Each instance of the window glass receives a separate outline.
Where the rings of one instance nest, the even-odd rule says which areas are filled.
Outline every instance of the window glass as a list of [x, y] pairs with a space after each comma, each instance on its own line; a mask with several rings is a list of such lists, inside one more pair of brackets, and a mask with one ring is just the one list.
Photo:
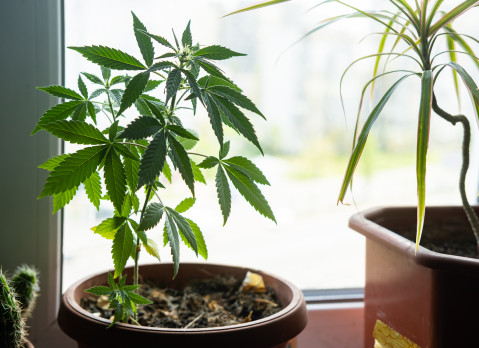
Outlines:
[[[236, 194], [233, 198], [232, 215], [224, 228], [213, 182], [207, 186], [197, 184], [197, 202], [188, 215], [199, 224], [205, 236], [209, 251], [209, 262], [242, 265], [268, 271], [288, 279], [304, 289], [362, 287], [364, 279], [364, 239], [347, 227], [348, 216], [376, 205], [412, 205], [416, 204], [415, 158], [417, 103], [416, 95], [407, 95], [411, 88], [417, 89], [419, 79], [412, 79], [400, 87], [398, 94], [384, 111], [369, 139], [354, 182], [353, 195], [347, 198], [348, 205], [335, 205], [350, 150], [358, 100], [363, 83], [371, 77], [371, 61], [358, 63], [346, 74], [343, 86], [345, 116], [341, 107], [339, 78], [350, 62], [377, 49], [377, 38], [368, 34], [382, 29], [367, 20], [355, 19], [334, 24], [297, 42], [306, 33], [323, 19], [349, 10], [327, 5], [311, 9], [318, 1], [298, 1], [247, 13], [221, 18], [225, 14], [249, 5], [252, 1], [190, 0], [164, 1], [145, 0], [136, 2], [123, 0], [107, 1], [82, 0], [65, 2], [66, 46], [105, 45], [141, 57], [132, 30], [132, 10], [152, 33], [171, 38], [171, 28], [180, 35], [190, 19], [194, 41], [209, 44], [219, 44], [249, 55], [232, 59], [220, 65], [256, 104], [267, 118], [266, 122], [251, 114], [265, 153], [264, 158], [258, 155], [255, 161], [271, 182], [271, 186], [262, 188], [277, 218], [277, 225], [262, 217]], [[89, 230], [111, 214], [113, 208], [104, 204], [98, 212], [92, 207], [81, 189], [79, 194], [64, 211], [64, 289], [77, 279], [113, 267], [110, 255], [111, 243]], [[428, 204], [457, 204], [460, 200], [456, 189], [459, 163], [460, 127], [444, 127], [444, 121], [435, 119], [432, 124], [428, 169]], [[75, 52], [66, 49], [66, 86], [76, 87], [79, 71], [100, 74], [99, 69]], [[444, 107], [458, 110], [453, 91], [438, 91]], [[187, 189], [178, 177], [178, 191], [166, 198], [174, 205], [182, 199]], [[209, 127], [208, 118], [201, 112], [191, 121], [203, 128]], [[194, 253], [185, 248], [181, 250], [183, 262], [196, 260]], [[167, 246], [160, 251], [163, 262], [170, 260], [170, 251]], [[162, 232], [158, 229], [150, 234], [161, 245]], [[362, 1], [362, 8], [373, 8], [378, 1]], [[377, 88], [383, 90], [394, 81], [386, 78]], [[243, 142], [241, 149], [254, 153], [255, 149]], [[157, 262], [143, 253], [140, 262]], [[476, 178], [476, 160], [468, 178]], [[366, 110], [378, 100], [376, 96], [365, 104]], [[476, 192], [476, 181], [472, 179], [469, 184], [472, 192]], [[213, 138], [209, 152], [217, 152]], [[74, 151], [76, 147], [66, 144], [66, 152]], [[472, 112], [465, 106], [463, 112]]]

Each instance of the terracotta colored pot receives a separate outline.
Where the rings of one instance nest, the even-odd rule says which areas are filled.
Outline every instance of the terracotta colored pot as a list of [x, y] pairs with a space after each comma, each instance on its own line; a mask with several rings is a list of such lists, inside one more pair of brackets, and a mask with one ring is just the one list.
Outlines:
[[[423, 348], [479, 347], [477, 328], [479, 309], [479, 260], [456, 256], [451, 256], [430, 251], [420, 246], [415, 255], [415, 244], [392, 231], [415, 230], [417, 214], [415, 207], [407, 208], [386, 208], [370, 210], [362, 214], [353, 215], [350, 220], [350, 227], [366, 236], [365, 336], [365, 347], [374, 347], [373, 329], [377, 319], [385, 323], [390, 327]], [[438, 228], [441, 232], [441, 240], [456, 239], [474, 239], [462, 207], [432, 207], [426, 209], [425, 229], [422, 235], [434, 233]]]
[[[284, 307], [281, 311], [267, 318], [243, 324], [215, 328], [197, 329], [177, 329], [142, 327], [126, 324], [118, 324], [107, 330], [110, 321], [94, 316], [79, 306], [80, 299], [86, 295], [84, 290], [93, 286], [106, 284], [107, 274], [103, 273], [78, 282], [70, 287], [62, 297], [58, 318], [59, 325], [64, 332], [78, 342], [79, 348], [110, 347], [166, 347], [170, 348], [203, 347], [227, 347], [231, 348], [238, 347], [278, 348], [286, 347], [287, 342], [299, 334], [306, 327], [307, 315], [304, 299], [301, 291], [289, 283], [265, 273], [258, 271], [253, 271], [262, 275], [266, 285], [270, 286], [275, 290], [279, 300]], [[144, 279], [151, 279], [162, 285], [174, 288], [180, 288], [192, 278], [206, 278], [222, 274], [236, 275], [243, 277], [249, 269], [243, 268], [210, 264], [192, 263], [181, 264], [178, 276], [172, 281], [173, 268], [171, 264], [140, 265], [140, 276]], [[132, 267], [125, 269], [128, 278], [132, 279]]]

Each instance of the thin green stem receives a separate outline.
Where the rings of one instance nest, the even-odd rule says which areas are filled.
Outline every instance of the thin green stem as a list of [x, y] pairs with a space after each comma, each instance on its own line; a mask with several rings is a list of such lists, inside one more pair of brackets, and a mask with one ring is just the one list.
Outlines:
[[[139, 267], [138, 263], [140, 250], [140, 240], [139, 236], [137, 236], [136, 247], [134, 263], [134, 285], [138, 285], [139, 283], [138, 278], [139, 280]], [[151, 194], [152, 188], [152, 186], [149, 186], [141, 213], [140, 218], [140, 223], [146, 210], [149, 199]], [[136, 320], [136, 316], [135, 314], [135, 318]]]
[[109, 92], [109, 90], [107, 90], [108, 103], [110, 110], [111, 113], [113, 117], [113, 120], [116, 121], [116, 116], [114, 112], [113, 106], [111, 100]]
[[193, 155], [200, 156], [205, 158], [210, 157], [206, 155], [193, 152], [188, 152], [188, 155]]
[[462, 153], [463, 161], [460, 173], [459, 188], [464, 210], [468, 219], [479, 247], [479, 219], [468, 201], [465, 188], [466, 175], [469, 167], [470, 159], [469, 151], [471, 134], [470, 123], [466, 116], [462, 115], [456, 115], [454, 116], [449, 114], [438, 106], [437, 101], [435, 96], [433, 96], [433, 100], [432, 107], [436, 114], [437, 114], [444, 119], [454, 125], [459, 122], [463, 125], [464, 130], [464, 134], [462, 148]]

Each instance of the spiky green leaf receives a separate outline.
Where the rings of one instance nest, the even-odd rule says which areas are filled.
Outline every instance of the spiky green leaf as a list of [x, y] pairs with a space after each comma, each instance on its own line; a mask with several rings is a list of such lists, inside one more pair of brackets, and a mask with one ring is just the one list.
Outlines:
[[131, 79], [127, 85], [125, 91], [121, 100], [120, 108], [117, 114], [121, 114], [132, 105], [140, 96], [143, 92], [148, 82], [150, 74], [149, 72], [144, 72], [139, 74], [138, 74]]
[[225, 47], [217, 45], [214, 45], [210, 46], [204, 47], [194, 53], [195, 56], [199, 56], [206, 59], [217, 60], [223, 60], [231, 58], [237, 56], [245, 56], [246, 54], [239, 53], [231, 50]]
[[161, 124], [158, 119], [148, 116], [140, 116], [130, 123], [118, 136], [120, 138], [130, 139], [133, 140], [143, 139], [153, 135], [159, 131], [161, 127]]
[[172, 217], [176, 224], [179, 230], [180, 235], [185, 244], [189, 247], [198, 255], [198, 248], [195, 235], [192, 230], [191, 227], [185, 217], [183, 217], [180, 213], [173, 209], [165, 207], [167, 213]]
[[94, 126], [85, 122], [72, 120], [61, 120], [59, 121], [53, 122], [46, 124], [43, 128], [57, 137], [72, 143], [88, 145], [99, 145], [108, 143], [108, 139]]
[[37, 89], [44, 91], [54, 96], [61, 98], [76, 100], [84, 100], [84, 98], [79, 94], [71, 89], [61, 86], [55, 85], [53, 86], [41, 87], [37, 87]]
[[108, 218], [104, 220], [98, 225], [90, 229], [95, 233], [98, 234], [104, 238], [113, 240], [118, 229], [125, 223], [126, 219], [127, 218], [121, 217], [115, 217], [111, 218]]
[[39, 164], [38, 168], [45, 169], [51, 171], [56, 167], [68, 157], [69, 157], [69, 154], [62, 154], [51, 158], [40, 165]]
[[58, 104], [46, 111], [41, 117], [32, 133], [32, 135], [41, 129], [47, 124], [53, 122], [63, 120], [65, 119], [73, 113], [77, 106], [84, 103], [83, 101], [72, 100], [74, 101], [65, 102], [65, 103]]
[[168, 142], [169, 142], [172, 155], [172, 159], [175, 165], [178, 169], [183, 179], [187, 185], [194, 196], [194, 176], [189, 157], [186, 151], [182, 145], [172, 136], [168, 134]]
[[178, 212], [179, 213], [183, 213], [190, 209], [195, 203], [196, 201], [196, 199], [192, 197], [185, 199], [176, 206], [174, 210]]
[[88, 197], [91, 203], [99, 210], [101, 195], [102, 197], [101, 181], [100, 174], [99, 176], [98, 172], [94, 172], [91, 176], [84, 181], [85, 190]]
[[144, 231], [149, 230], [155, 227], [160, 221], [163, 215], [164, 209], [163, 205], [159, 203], [151, 203], [147, 208], [140, 222], [138, 229]]
[[108, 295], [110, 295], [114, 290], [109, 287], [105, 286], [96, 286], [85, 290], [85, 292], [90, 293], [97, 296]]
[[258, 167], [252, 162], [248, 159], [244, 157], [240, 156], [235, 156], [230, 158], [223, 161], [223, 162], [236, 169], [242, 172], [255, 182], [265, 185], [270, 185], [270, 184], [264, 175]]
[[89, 81], [95, 84], [101, 85], [103, 86], [104, 84], [102, 80], [98, 77], [95, 75], [88, 73], [84, 72], [80, 73], [85, 76]]
[[215, 181], [216, 185], [217, 195], [220, 207], [224, 220], [224, 225], [226, 223], [231, 211], [231, 193], [228, 181], [222, 166], [218, 166]]
[[150, 37], [162, 45], [171, 49], [175, 51], [175, 49], [166, 39], [162, 37], [157, 35], [151, 34], [145, 31], [140, 30], [138, 31], [142, 33], [145, 35]]
[[140, 31], [146, 32], [147, 30], [144, 25], [133, 12], [131, 12], [133, 17], [133, 23], [134, 31], [137, 43], [144, 60], [147, 66], [151, 66], [153, 62], [154, 54], [154, 48], [150, 37], [144, 34]]
[[39, 198], [49, 195], [51, 195], [66, 191], [78, 186], [87, 178], [91, 176], [93, 172], [97, 169], [108, 150], [108, 146], [92, 146], [80, 150], [70, 155], [56, 167], [50, 174]]
[[94, 46], [74, 47], [68, 47], [68, 48], [76, 51], [83, 55], [87, 59], [92, 62], [107, 68], [118, 70], [142, 70], [147, 68], [134, 57], [117, 49], [111, 48], [105, 46], [101, 46], [92, 45]]
[[133, 234], [128, 224], [123, 224], [118, 230], [114, 238], [111, 251], [114, 264], [115, 270], [114, 276], [115, 278], [121, 275], [125, 267], [127, 261], [130, 256], [130, 252], [134, 246]]
[[205, 240], [202, 232], [198, 225], [190, 219], [186, 219], [190, 226], [195, 236], [197, 242], [198, 248], [198, 254], [204, 258], [206, 261], [208, 257], [208, 252]]
[[126, 177], [125, 170], [122, 163], [120, 158], [116, 152], [112, 149], [108, 154], [105, 159], [104, 164], [104, 177], [107, 191], [111, 201], [116, 209], [120, 211], [124, 201], [126, 193]]
[[166, 88], [167, 92], [166, 97], [166, 102], [176, 94], [180, 86], [182, 78], [181, 74], [181, 70], [180, 70], [176, 68], [172, 70], [171, 70], [168, 76], [166, 83]]
[[53, 209], [52, 214], [53, 214], [64, 207], [65, 206], [72, 200], [75, 195], [77, 191], [78, 187], [74, 187], [74, 188], [54, 195], [53, 198]]
[[205, 159], [199, 164], [197, 166], [201, 168], [209, 169], [215, 167], [217, 164], [218, 166], [219, 161], [218, 159], [212, 156], [210, 156]]
[[178, 272], [179, 267], [180, 255], [179, 234], [173, 218], [170, 214], [166, 214], [165, 230], [166, 234], [165, 235], [170, 245], [171, 250], [171, 254], [173, 258], [174, 269], [174, 273], [173, 278], [175, 278]]
[[208, 88], [208, 91], [215, 94], [223, 97], [230, 101], [238, 106], [253, 112], [265, 118], [264, 116], [252, 101], [241, 93], [234, 89], [226, 86], [213, 86]]
[[191, 46], [193, 45], [192, 40], [192, 36], [190, 27], [191, 21], [189, 21], [182, 35], [182, 41], [183, 47]]
[[139, 167], [138, 188], [139, 188], [146, 184], [153, 183], [162, 170], [166, 159], [167, 150], [165, 132], [162, 130], [155, 134], [153, 139], [150, 143], [145, 151]]

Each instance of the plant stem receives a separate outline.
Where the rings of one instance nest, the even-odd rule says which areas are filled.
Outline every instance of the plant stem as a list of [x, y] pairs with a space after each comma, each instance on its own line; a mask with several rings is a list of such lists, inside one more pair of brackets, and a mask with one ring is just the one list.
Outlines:
[[432, 107], [435, 113], [447, 121], [454, 125], [458, 122], [462, 123], [464, 130], [464, 134], [462, 148], [462, 155], [463, 161], [460, 175], [459, 186], [463, 207], [472, 229], [478, 245], [478, 251], [479, 249], [479, 218], [472, 208], [468, 201], [465, 188], [465, 181], [467, 172], [469, 167], [470, 157], [469, 151], [471, 134], [470, 123], [466, 116], [462, 115], [456, 115], [454, 116], [449, 114], [438, 106], [435, 95], [433, 95]]
[[[138, 280], [139, 276], [139, 267], [138, 263], [140, 250], [140, 240], [139, 236], [137, 236], [136, 247], [134, 263], [134, 285], [138, 285], [139, 284]], [[146, 210], [147, 204], [149, 200], [151, 194], [152, 188], [152, 186], [149, 186], [148, 189], [143, 207], [141, 212], [140, 219], [140, 223]]]

